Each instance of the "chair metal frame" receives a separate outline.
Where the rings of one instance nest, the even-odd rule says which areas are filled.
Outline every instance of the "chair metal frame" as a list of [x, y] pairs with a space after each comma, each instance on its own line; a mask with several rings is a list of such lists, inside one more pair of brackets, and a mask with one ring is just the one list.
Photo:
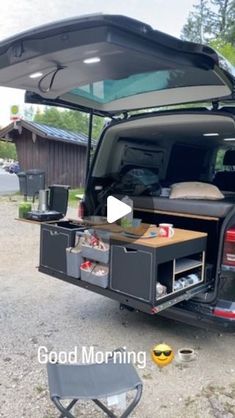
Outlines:
[[[59, 418], [75, 418], [75, 416], [70, 412], [73, 407], [79, 400], [79, 396], [75, 398], [65, 407], [61, 402], [61, 398], [58, 396], [53, 396], [52, 394], [51, 399], [56, 407], [61, 413]], [[130, 403], [122, 414], [119, 418], [127, 418], [137, 405], [141, 398], [143, 387], [141, 380], [133, 388], [136, 392], [134, 399]], [[118, 418], [118, 416], [113, 413], [107, 406], [98, 399], [94, 399], [91, 397], [86, 400], [92, 400], [102, 411], [106, 413], [108, 417], [113, 418]], [[125, 351], [121, 348], [117, 348], [119, 349], [114, 350], [112, 356], [110, 356], [109, 360], [111, 363], [114, 353], [118, 351], [123, 352]], [[107, 396], [111, 396], [108, 394], [107, 392]]]
[[[78, 399], [73, 399], [69, 404], [67, 407], [64, 407], [58, 397], [52, 397], [51, 399], [57, 408], [61, 413], [62, 414], [58, 417], [61, 418], [75, 418], [75, 416], [70, 413], [70, 411], [75, 404], [79, 401], [79, 397]], [[135, 397], [123, 413], [119, 418], [127, 418], [137, 405], [139, 402], [141, 398], [142, 392], [142, 384], [139, 384], [136, 388], [136, 393]], [[118, 416], [112, 413], [112, 411], [108, 409], [106, 405], [103, 404], [100, 400], [96, 399], [90, 399], [106, 413], [108, 417], [113, 418], [118, 418]]]

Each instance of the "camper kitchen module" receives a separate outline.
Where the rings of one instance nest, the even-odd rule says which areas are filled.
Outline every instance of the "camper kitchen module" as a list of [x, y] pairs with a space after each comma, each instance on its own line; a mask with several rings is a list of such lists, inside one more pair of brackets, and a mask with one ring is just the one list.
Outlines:
[[[43, 273], [85, 288], [116, 300], [122, 304], [152, 314], [156, 313], [183, 300], [188, 299], [205, 290], [208, 286], [206, 279], [205, 255], [207, 239], [207, 233], [178, 229], [174, 229], [174, 236], [170, 238], [161, 237], [158, 233], [154, 238], [139, 237], [133, 241], [118, 224], [106, 224], [90, 227], [79, 224], [74, 221], [61, 221], [56, 223], [41, 224], [40, 265], [39, 270]], [[145, 223], [146, 232], [149, 226]]]

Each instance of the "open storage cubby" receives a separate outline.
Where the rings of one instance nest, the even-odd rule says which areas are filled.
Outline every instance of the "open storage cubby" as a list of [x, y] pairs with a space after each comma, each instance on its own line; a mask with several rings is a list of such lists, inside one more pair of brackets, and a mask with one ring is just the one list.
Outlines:
[[[174, 260], [174, 274], [179, 274], [182, 272], [188, 271], [202, 266], [203, 261], [202, 260], [202, 254], [199, 254], [195, 255], [194, 257], [194, 255], [189, 258], [182, 258]], [[198, 255], [198, 259], [197, 257]]]
[[169, 262], [162, 263], [158, 265], [157, 276], [157, 277], [156, 281], [167, 288], [167, 294], [171, 294], [173, 290], [173, 278], [174, 266], [172, 261], [167, 261]]
[[167, 292], [161, 296], [157, 296], [157, 289], [156, 292], [156, 296], [155, 297], [156, 301], [169, 297], [169, 296], [186, 290], [198, 284], [203, 282], [204, 278], [205, 266], [205, 251], [203, 251], [198, 253], [185, 257], [174, 259], [166, 263], [162, 263], [158, 265], [158, 268], [156, 280], [156, 287], [158, 282], [159, 283], [167, 288]]

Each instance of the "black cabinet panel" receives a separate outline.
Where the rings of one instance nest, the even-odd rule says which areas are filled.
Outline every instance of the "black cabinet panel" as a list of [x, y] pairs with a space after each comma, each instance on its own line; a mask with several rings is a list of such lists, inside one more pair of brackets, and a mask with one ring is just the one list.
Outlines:
[[153, 262], [152, 260], [153, 256], [151, 252], [135, 249], [129, 247], [114, 245], [112, 245], [111, 250], [111, 289], [148, 301], [151, 299], [151, 282]]
[[74, 246], [75, 242], [76, 232], [84, 229], [73, 223], [68, 221], [61, 221], [54, 224], [42, 224], [41, 227], [40, 259], [40, 265], [67, 274], [66, 248]]
[[43, 243], [41, 253], [41, 265], [46, 266], [44, 267], [49, 267], [58, 271], [66, 273], [67, 269], [66, 258], [66, 248], [69, 247], [69, 243], [70, 243], [68, 235], [63, 233], [59, 233], [55, 231], [47, 230], [43, 230], [42, 235], [42, 239]]

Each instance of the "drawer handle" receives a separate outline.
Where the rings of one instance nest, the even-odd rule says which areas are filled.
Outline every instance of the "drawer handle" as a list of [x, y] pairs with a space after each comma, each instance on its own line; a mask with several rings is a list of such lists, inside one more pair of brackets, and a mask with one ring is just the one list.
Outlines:
[[51, 231], [50, 229], [50, 235], [53, 236], [59, 235], [59, 232], [57, 231]]
[[136, 253], [137, 251], [137, 249], [127, 248], [129, 247], [125, 247], [123, 248], [125, 253]]

